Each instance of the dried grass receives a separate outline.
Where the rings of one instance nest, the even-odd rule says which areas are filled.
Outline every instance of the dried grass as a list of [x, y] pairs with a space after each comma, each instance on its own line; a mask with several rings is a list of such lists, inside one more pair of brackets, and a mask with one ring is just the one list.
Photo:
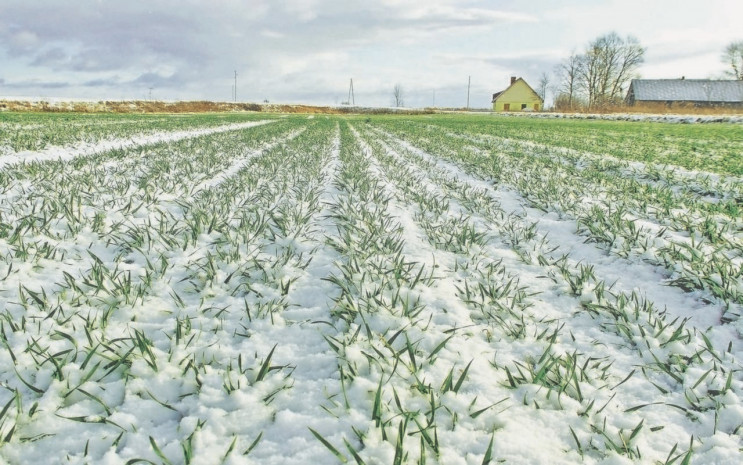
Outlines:
[[197, 113], [220, 112], [255, 112], [278, 113], [325, 114], [384, 114], [388, 113], [407, 114], [431, 113], [434, 111], [427, 109], [421, 110], [360, 107], [329, 107], [304, 105], [240, 103], [232, 102], [192, 101], [165, 102], [161, 101], [99, 101], [95, 102], [55, 101], [56, 102], [21, 100], [0, 100], [0, 111], [35, 112], [67, 112], [90, 113]]
[[734, 107], [730, 106], [699, 106], [689, 103], [675, 103], [667, 104], [663, 102], [656, 103], [644, 103], [633, 105], [612, 105], [600, 106], [589, 108], [575, 108], [569, 112], [576, 113], [607, 114], [623, 113], [650, 114], [698, 115], [743, 115], [743, 106]]

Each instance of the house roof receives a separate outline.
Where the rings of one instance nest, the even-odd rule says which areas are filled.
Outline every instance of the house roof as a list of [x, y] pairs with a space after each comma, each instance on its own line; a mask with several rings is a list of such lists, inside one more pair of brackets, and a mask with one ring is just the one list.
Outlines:
[[520, 81], [524, 83], [533, 94], [543, 103], [543, 99], [539, 95], [523, 78], [520, 77], [517, 79], [505, 89], [499, 92], [494, 93], [492, 97], [492, 103], [495, 103], [496, 99], [499, 97]]
[[681, 79], [635, 79], [631, 83], [629, 92], [636, 101], [669, 101], [714, 102], [743, 102], [743, 81], [727, 80]]

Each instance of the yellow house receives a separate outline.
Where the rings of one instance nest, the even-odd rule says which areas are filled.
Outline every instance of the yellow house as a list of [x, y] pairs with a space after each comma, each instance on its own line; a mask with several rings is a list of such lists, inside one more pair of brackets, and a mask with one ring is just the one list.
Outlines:
[[543, 100], [526, 82], [523, 78], [512, 76], [510, 86], [503, 91], [493, 94], [492, 102], [494, 111], [540, 111], [543, 107]]

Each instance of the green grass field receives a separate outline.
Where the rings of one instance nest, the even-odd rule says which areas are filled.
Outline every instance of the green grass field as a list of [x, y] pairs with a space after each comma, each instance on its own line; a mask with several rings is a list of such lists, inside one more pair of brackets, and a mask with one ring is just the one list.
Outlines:
[[[690, 124], [593, 120], [579, 119], [547, 119], [528, 117], [506, 117], [495, 115], [434, 115], [414, 118], [417, 123], [428, 120], [459, 132], [483, 134], [588, 152], [600, 155], [607, 155], [626, 160], [673, 165], [692, 170], [698, 170], [721, 174], [743, 175], [743, 124]], [[390, 122], [412, 120], [408, 118], [393, 116], [374, 117]]]

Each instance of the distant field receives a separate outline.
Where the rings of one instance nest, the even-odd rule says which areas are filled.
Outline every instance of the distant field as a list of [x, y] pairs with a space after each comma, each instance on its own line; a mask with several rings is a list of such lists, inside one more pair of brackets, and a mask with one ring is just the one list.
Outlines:
[[[721, 174], [743, 175], [743, 155], [740, 150], [743, 143], [743, 124], [673, 124], [661, 123], [565, 119], [509, 118], [490, 117], [475, 118], [466, 116], [444, 118], [437, 116], [437, 121], [441, 121], [451, 130], [491, 137], [504, 138], [533, 142], [544, 147], [558, 147], [587, 152], [601, 156], [606, 155], [621, 159], [672, 165], [694, 170], [708, 171]], [[493, 125], [493, 118], [498, 122]]]
[[169, 115], [0, 114], [0, 463], [368, 464], [607, 463], [740, 463], [743, 446], [743, 142], [741, 125], [556, 120], [478, 115], [363, 116], [235, 114]]

